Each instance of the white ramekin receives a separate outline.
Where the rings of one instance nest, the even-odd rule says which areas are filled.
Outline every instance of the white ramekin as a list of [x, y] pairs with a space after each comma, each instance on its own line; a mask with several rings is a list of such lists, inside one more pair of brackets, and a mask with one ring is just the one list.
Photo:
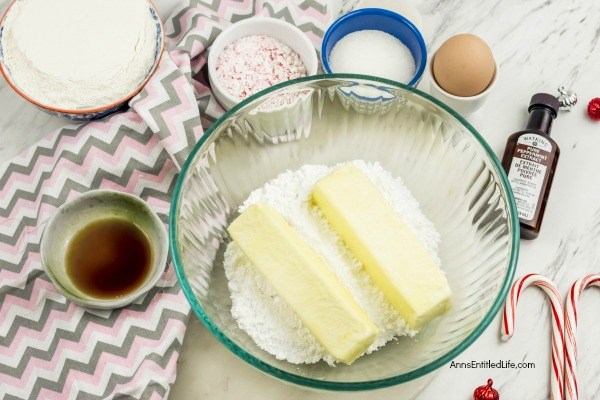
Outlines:
[[318, 60], [315, 49], [311, 41], [302, 31], [292, 24], [277, 19], [266, 17], [254, 17], [233, 24], [224, 30], [216, 39], [210, 49], [208, 59], [208, 70], [210, 83], [215, 97], [225, 110], [228, 110], [237, 104], [240, 100], [228, 93], [223, 85], [219, 82], [216, 70], [216, 64], [219, 56], [223, 50], [227, 45], [240, 38], [253, 35], [266, 35], [279, 40], [292, 48], [301, 58], [306, 67], [308, 76], [317, 74]]
[[489, 94], [497, 82], [499, 73], [499, 66], [496, 60], [495, 63], [495, 70], [492, 80], [486, 89], [481, 93], [474, 96], [464, 97], [453, 95], [447, 92], [438, 85], [433, 74], [433, 65], [435, 58], [435, 53], [431, 58], [429, 69], [431, 77], [430, 84], [430, 94], [452, 108], [460, 114], [467, 115], [473, 113], [483, 106]]
[[[106, 309], [111, 309], [123, 307], [131, 303], [155, 286], [165, 270], [168, 254], [168, 239], [164, 224], [148, 204], [139, 198], [130, 194], [109, 190], [93, 190], [78, 196], [59, 207], [46, 224], [42, 236], [40, 247], [43, 268], [59, 292], [68, 299], [80, 305], [91, 308]], [[67, 273], [66, 264], [66, 256], [68, 247], [72, 239], [77, 232], [91, 222], [112, 217], [125, 218], [133, 223], [146, 234], [149, 240], [153, 255], [150, 271], [144, 282], [137, 288], [121, 297], [110, 299], [102, 299], [94, 297], [79, 290], [71, 280]]]

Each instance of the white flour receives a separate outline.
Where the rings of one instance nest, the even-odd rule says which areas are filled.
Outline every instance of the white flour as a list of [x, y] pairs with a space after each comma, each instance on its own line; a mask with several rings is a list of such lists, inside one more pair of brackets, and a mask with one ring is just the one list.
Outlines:
[[87, 109], [107, 105], [121, 99], [136, 89], [144, 80], [153, 64], [156, 44], [156, 24], [151, 15], [149, 3], [144, 0], [17, 0], [8, 14], [2, 38], [4, 61], [18, 87], [33, 99], [45, 105], [67, 109]]
[[[308, 244], [323, 258], [334, 273], [348, 289], [374, 322], [382, 329], [380, 335], [366, 353], [371, 353], [395, 337], [416, 334], [406, 326], [405, 322], [384, 298], [382, 293], [375, 287], [362, 267], [323, 218], [317, 207], [310, 203], [310, 193], [315, 182], [327, 175], [334, 168], [318, 165], [307, 165], [295, 171], [287, 171], [257, 190], [253, 191], [241, 207], [240, 211], [255, 203], [266, 203], [277, 209]], [[255, 268], [235, 243], [231, 242], [226, 249], [224, 266], [232, 299], [232, 315], [242, 329], [263, 349], [279, 359], [295, 363], [313, 363], [323, 360], [331, 364], [335, 363], [296, 315]], [[368, 164], [362, 161], [354, 161], [355, 165], [368, 176], [413, 232], [421, 241], [439, 265], [437, 253], [440, 236], [431, 222], [423, 215], [417, 202], [399, 178], [394, 178], [378, 164]]]

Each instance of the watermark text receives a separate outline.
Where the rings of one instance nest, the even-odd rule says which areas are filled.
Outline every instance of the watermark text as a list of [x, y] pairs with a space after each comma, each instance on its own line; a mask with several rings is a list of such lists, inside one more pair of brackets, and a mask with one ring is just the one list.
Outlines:
[[536, 367], [534, 362], [514, 362], [510, 360], [502, 360], [496, 361], [488, 360], [484, 360], [478, 361], [472, 360], [465, 362], [459, 362], [453, 361], [449, 364], [450, 368], [457, 369], [533, 369]]

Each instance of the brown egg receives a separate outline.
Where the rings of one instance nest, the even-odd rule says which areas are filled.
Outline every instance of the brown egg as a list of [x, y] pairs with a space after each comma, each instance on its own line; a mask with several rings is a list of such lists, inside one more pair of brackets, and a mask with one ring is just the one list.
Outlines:
[[471, 34], [459, 34], [447, 40], [440, 46], [433, 59], [433, 75], [438, 85], [447, 92], [456, 96], [467, 97], [474, 96], [484, 91], [492, 81], [495, 71], [495, 61], [490, 48], [481, 38]]

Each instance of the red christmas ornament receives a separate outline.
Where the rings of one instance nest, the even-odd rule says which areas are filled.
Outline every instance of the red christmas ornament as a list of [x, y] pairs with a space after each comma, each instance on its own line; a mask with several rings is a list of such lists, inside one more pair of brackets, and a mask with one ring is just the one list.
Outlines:
[[598, 121], [600, 121], [600, 98], [593, 98], [589, 103], [587, 109], [588, 116], [593, 120]]
[[493, 383], [492, 379], [488, 379], [487, 385], [478, 387], [474, 392], [473, 396], [473, 400], [500, 400], [499, 393], [492, 387]]

